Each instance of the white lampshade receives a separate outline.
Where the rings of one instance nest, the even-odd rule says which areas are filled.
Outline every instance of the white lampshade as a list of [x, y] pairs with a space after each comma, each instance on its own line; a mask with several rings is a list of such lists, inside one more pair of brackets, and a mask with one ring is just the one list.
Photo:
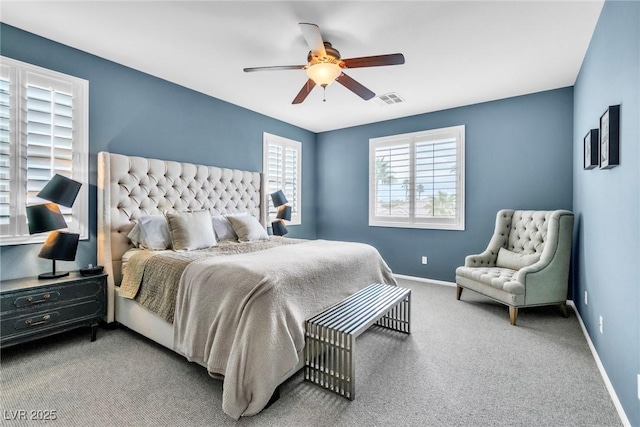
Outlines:
[[317, 84], [324, 87], [331, 84], [342, 72], [341, 68], [338, 64], [329, 62], [321, 62], [309, 66], [306, 70], [307, 76]]

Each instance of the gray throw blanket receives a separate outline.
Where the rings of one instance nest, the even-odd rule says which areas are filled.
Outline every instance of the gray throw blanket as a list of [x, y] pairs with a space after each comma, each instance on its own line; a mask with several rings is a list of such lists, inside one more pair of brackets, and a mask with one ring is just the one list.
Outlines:
[[375, 248], [365, 244], [316, 240], [290, 246], [283, 246], [256, 253], [230, 256], [196, 261], [187, 266], [181, 278], [176, 303], [174, 327], [174, 349], [189, 359], [206, 366], [210, 373], [224, 375], [223, 398], [223, 411], [234, 418], [253, 415], [264, 409], [275, 389], [297, 367], [304, 344], [304, 320], [372, 283], [396, 284], [391, 271]]
[[305, 240], [300, 239], [271, 236], [269, 240], [241, 243], [229, 241], [220, 242], [217, 246], [206, 249], [180, 252], [168, 251], [153, 251], [149, 250], [141, 251], [132, 256], [123, 272], [123, 278], [120, 288], [119, 296], [126, 298], [133, 299], [170, 323], [174, 321], [175, 302], [181, 275], [188, 264], [194, 261], [206, 258], [226, 256], [236, 254], [256, 252], [279, 246], [301, 243]]

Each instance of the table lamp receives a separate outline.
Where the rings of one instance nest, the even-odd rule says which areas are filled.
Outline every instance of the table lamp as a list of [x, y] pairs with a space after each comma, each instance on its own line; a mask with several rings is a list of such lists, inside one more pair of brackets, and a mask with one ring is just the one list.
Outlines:
[[271, 197], [274, 205], [278, 211], [276, 216], [277, 220], [272, 222], [272, 231], [274, 235], [282, 236], [287, 234], [288, 231], [285, 225], [284, 220], [290, 221], [291, 219], [292, 207], [285, 204], [288, 202], [282, 190], [278, 190], [277, 192], [271, 193]]
[[29, 234], [34, 234], [51, 231], [38, 255], [38, 257], [52, 260], [52, 271], [40, 274], [38, 279], [49, 279], [67, 276], [70, 272], [56, 272], [56, 260], [74, 261], [76, 253], [80, 234], [57, 231], [68, 227], [59, 208], [58, 204], [71, 208], [82, 184], [61, 175], [56, 174], [36, 196], [54, 203], [49, 203], [27, 206], [26, 210], [29, 230]]

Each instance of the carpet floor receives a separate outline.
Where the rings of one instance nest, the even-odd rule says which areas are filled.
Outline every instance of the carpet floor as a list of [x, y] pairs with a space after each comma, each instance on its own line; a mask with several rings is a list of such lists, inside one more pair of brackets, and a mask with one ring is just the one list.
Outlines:
[[256, 416], [233, 420], [221, 411], [222, 382], [211, 378], [203, 368], [127, 329], [99, 330], [97, 341], [91, 344], [87, 328], [4, 349], [0, 356], [1, 425], [40, 425], [48, 422], [12, 420], [17, 411], [54, 411], [56, 419], [49, 424], [63, 426], [200, 426], [210, 425], [303, 426], [618, 426], [622, 424], [588, 347], [575, 314], [571, 310], [569, 319], [561, 317], [555, 307], [520, 309], [517, 327], [509, 325], [507, 308], [468, 290], [463, 293], [461, 302], [455, 299], [455, 288], [400, 279], [399, 284], [412, 289], [412, 332], [410, 336], [374, 327], [358, 338], [356, 360], [356, 399], [351, 402], [304, 381], [300, 371], [283, 384], [280, 400]]

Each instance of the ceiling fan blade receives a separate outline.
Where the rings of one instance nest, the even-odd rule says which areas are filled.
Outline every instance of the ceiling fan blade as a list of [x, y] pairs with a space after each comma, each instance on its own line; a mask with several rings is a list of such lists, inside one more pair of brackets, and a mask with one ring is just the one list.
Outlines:
[[368, 100], [374, 97], [375, 93], [371, 91], [359, 83], [355, 80], [343, 73], [335, 79], [336, 81], [359, 96], [365, 100]]
[[308, 80], [294, 99], [292, 103], [293, 104], [299, 104], [303, 102], [311, 91], [316, 85], [314, 81], [310, 79], [308, 79]]
[[312, 53], [312, 55], [321, 58], [326, 56], [325, 46], [318, 26], [314, 24], [308, 23], [299, 23], [299, 26], [304, 38]]
[[345, 59], [343, 61], [347, 68], [373, 67], [377, 66], [400, 65], [406, 63], [403, 54], [399, 53], [395, 54], [381, 55], [355, 58]]
[[254, 67], [244, 68], [244, 72], [266, 71], [287, 70], [294, 70], [305, 69], [306, 65], [292, 65], [290, 66], [272, 66], [258, 67]]

